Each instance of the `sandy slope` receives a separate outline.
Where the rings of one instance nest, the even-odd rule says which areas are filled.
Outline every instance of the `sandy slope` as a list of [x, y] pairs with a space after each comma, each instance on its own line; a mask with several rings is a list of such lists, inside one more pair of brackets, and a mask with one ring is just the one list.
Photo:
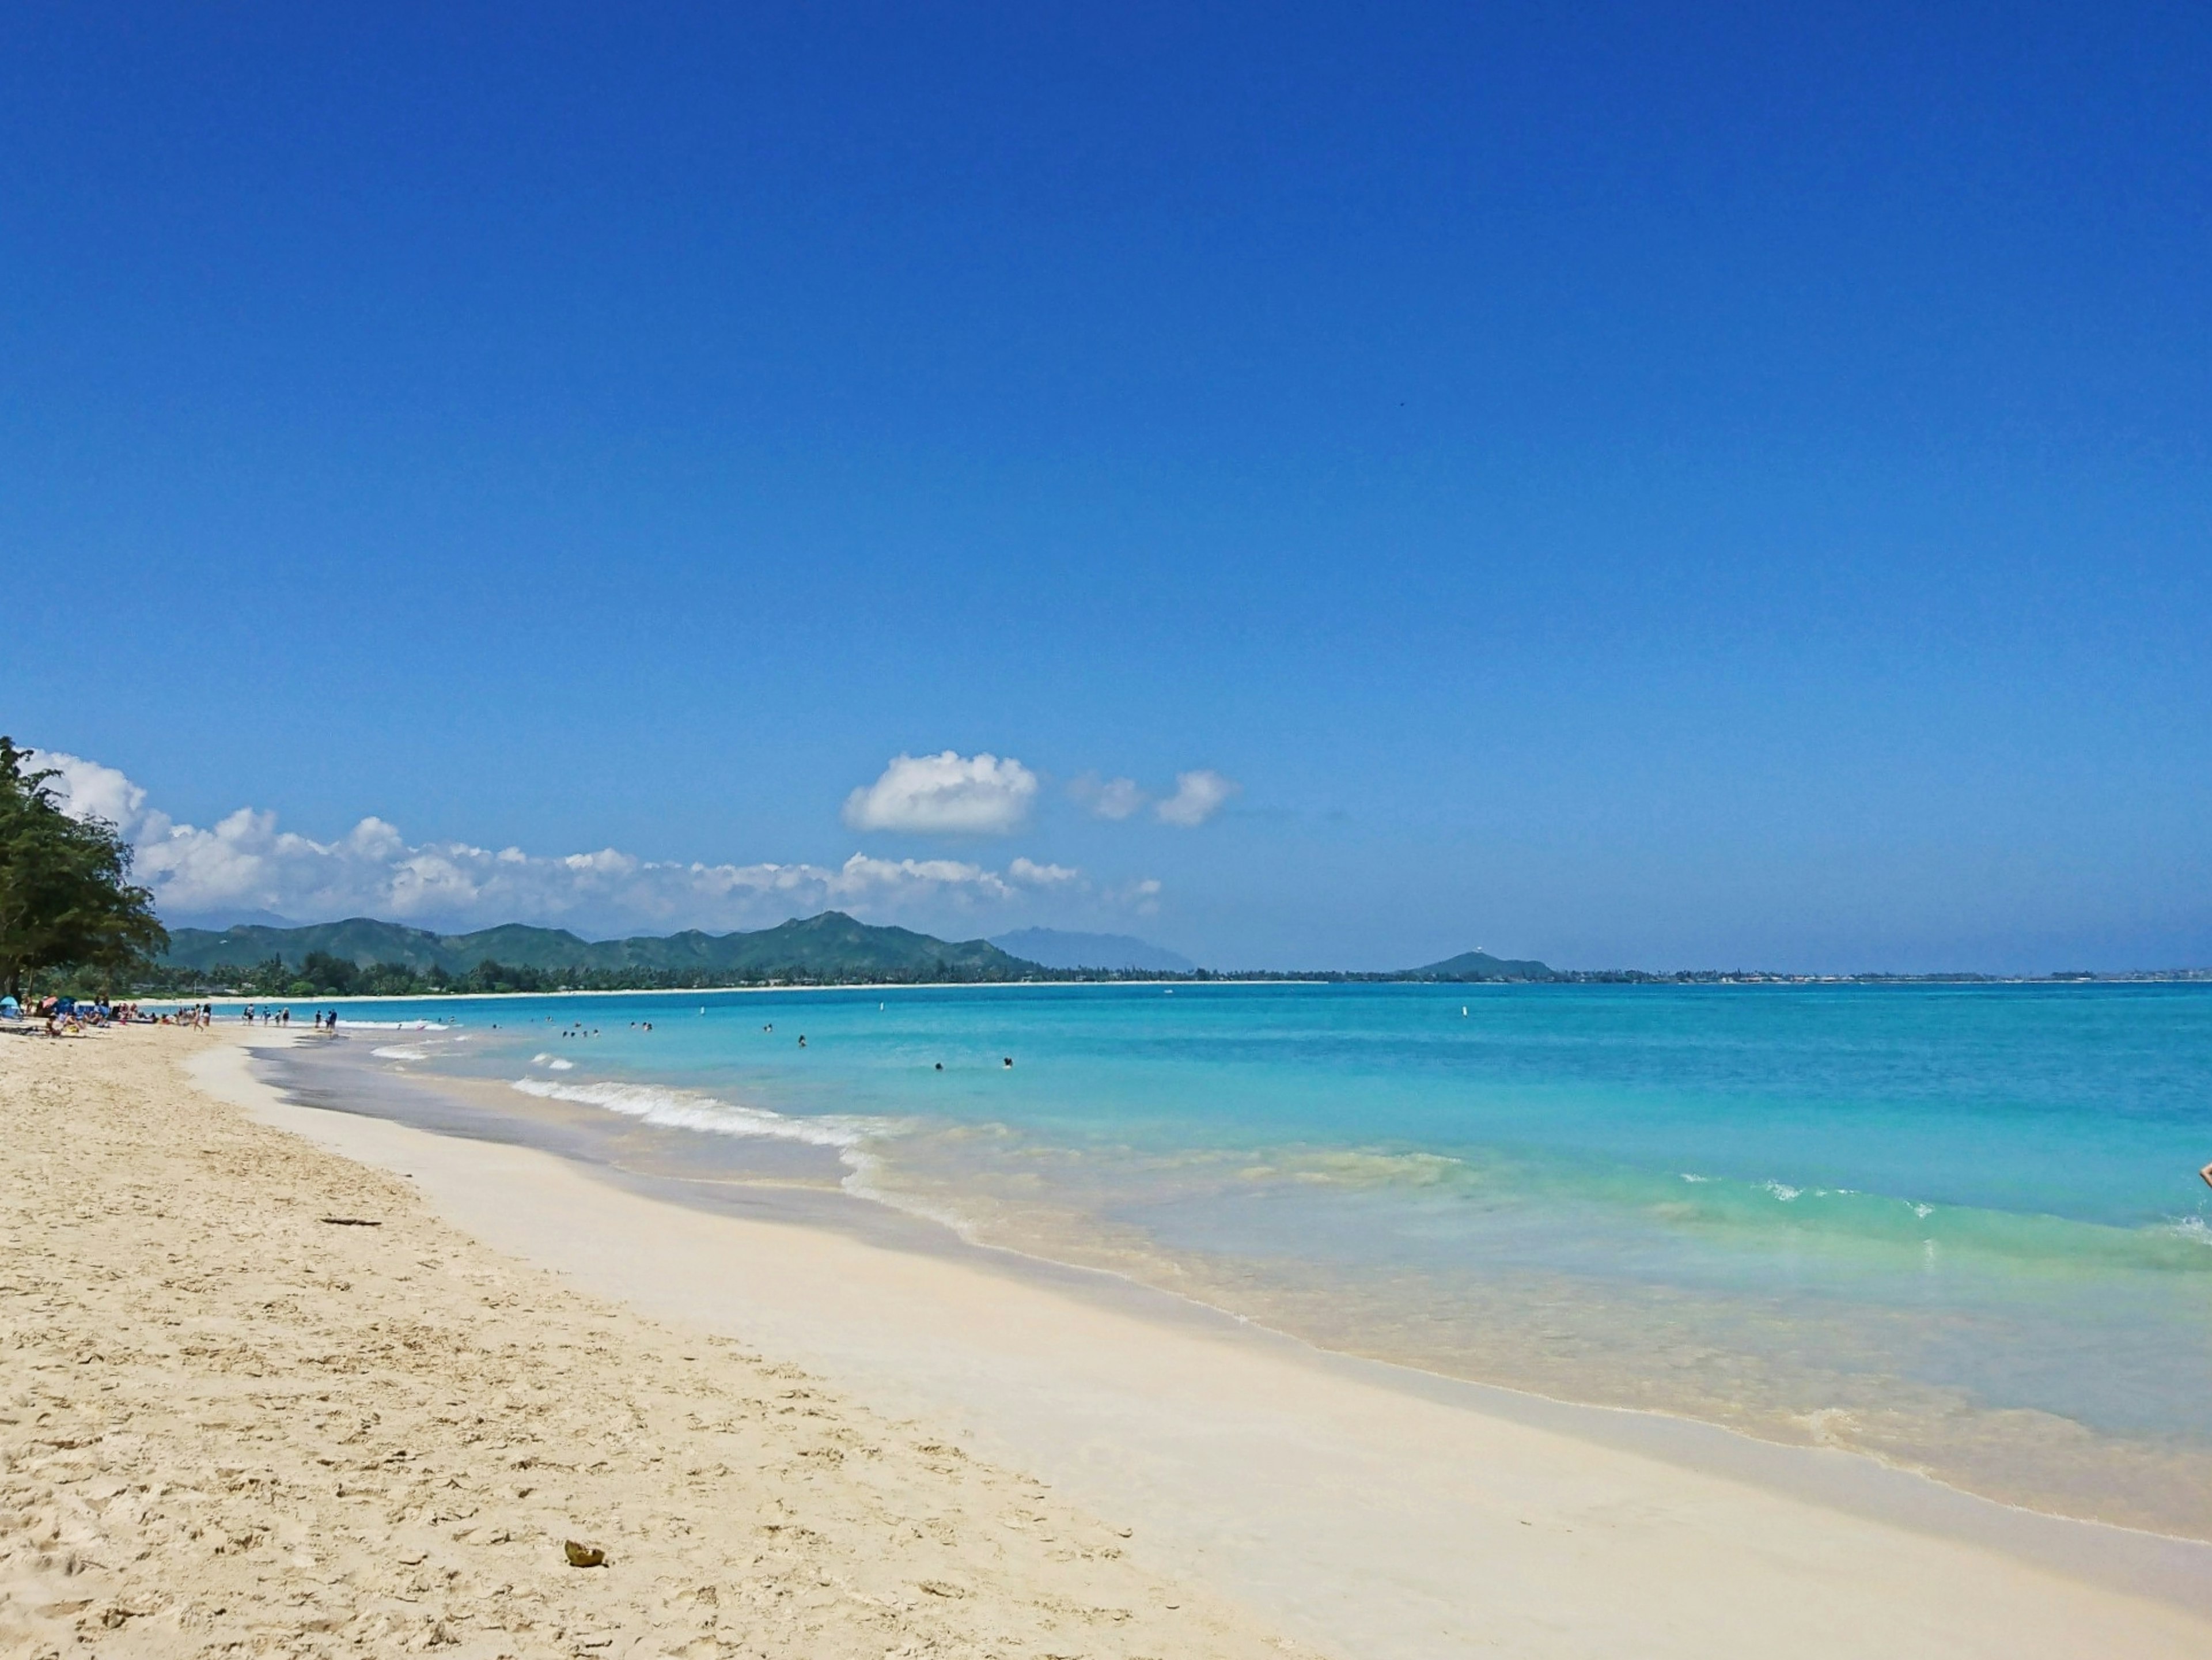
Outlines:
[[[0, 1038], [0, 1655], [384, 1654], [427, 1649], [461, 1656], [1255, 1655], [1284, 1651], [1237, 1610], [1135, 1566], [1113, 1529], [910, 1422], [889, 1421], [727, 1339], [688, 1334], [566, 1287], [439, 1220], [404, 1180], [340, 1158], [184, 1087], [175, 1062], [218, 1038], [146, 1030], [68, 1042]], [[605, 1548], [608, 1566], [570, 1567], [568, 1538]]]

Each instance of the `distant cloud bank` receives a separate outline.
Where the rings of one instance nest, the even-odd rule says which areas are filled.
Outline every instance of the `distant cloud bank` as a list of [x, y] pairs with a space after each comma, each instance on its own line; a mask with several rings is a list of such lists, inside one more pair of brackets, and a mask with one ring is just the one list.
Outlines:
[[[1144, 909], [1159, 890], [1156, 881], [1097, 891], [1077, 868], [1017, 856], [1001, 871], [959, 859], [884, 859], [856, 853], [836, 867], [804, 862], [736, 864], [648, 860], [613, 848], [553, 856], [455, 842], [410, 843], [397, 826], [373, 815], [329, 842], [280, 829], [276, 814], [244, 806], [207, 828], [180, 823], [149, 805], [146, 791], [115, 769], [70, 754], [40, 751], [35, 763], [58, 770], [58, 792], [73, 813], [112, 820], [137, 848], [136, 868], [166, 915], [214, 919], [262, 912], [307, 921], [360, 914], [458, 928], [517, 920], [601, 932], [754, 928], [833, 907], [881, 920], [975, 913], [978, 923], [1000, 921], [1024, 898], [1073, 894]], [[1036, 776], [1017, 763], [981, 755], [969, 761], [947, 756], [897, 758], [877, 784], [847, 803], [848, 824], [975, 831], [1015, 827], [1037, 789]]]

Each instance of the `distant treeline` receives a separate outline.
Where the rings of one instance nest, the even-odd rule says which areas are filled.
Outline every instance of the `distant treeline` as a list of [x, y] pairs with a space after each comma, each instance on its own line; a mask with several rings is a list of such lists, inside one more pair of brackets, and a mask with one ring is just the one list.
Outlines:
[[1048, 968], [1024, 962], [1001, 967], [945, 960], [909, 964], [893, 973], [871, 968], [830, 969], [797, 964], [747, 972], [702, 968], [659, 969], [576, 966], [550, 968], [505, 964], [489, 958], [462, 971], [388, 962], [363, 965], [315, 951], [295, 965], [276, 956], [250, 964], [218, 964], [200, 967], [160, 965], [139, 973], [131, 989], [138, 995], [179, 997], [214, 994], [261, 997], [436, 996], [575, 991], [695, 990], [786, 986], [1134, 982], [1474, 983], [1414, 971], [1388, 972], [1258, 970], [1231, 972]]
[[[150, 970], [137, 988], [142, 994], [179, 995], [214, 993], [270, 997], [434, 996], [571, 991], [672, 990], [791, 984], [824, 985], [885, 983], [880, 973], [825, 974], [799, 967], [738, 975], [726, 970], [569, 967], [549, 968], [504, 964], [489, 958], [458, 972], [434, 964], [425, 970], [391, 961], [363, 966], [318, 951], [295, 967], [276, 956], [253, 964], [218, 964], [202, 968], [165, 966]], [[959, 963], [918, 965], [909, 972], [915, 982], [959, 984], [1004, 981], [1006, 976]], [[1076, 979], [1084, 976], [1039, 970], [1037, 977]]]
[[[157, 962], [103, 968], [104, 983], [123, 976], [125, 989], [141, 995], [278, 998], [404, 997], [574, 991], [689, 991], [723, 988], [1122, 982], [1620, 985], [1948, 982], [1968, 983], [1997, 977], [1972, 975], [1818, 976], [1747, 970], [1558, 970], [1537, 960], [1501, 958], [1477, 949], [1419, 967], [1389, 972], [1048, 968], [985, 940], [949, 941], [901, 927], [871, 925], [833, 910], [755, 932], [714, 935], [698, 931], [591, 942], [567, 930], [513, 923], [455, 936], [364, 917], [303, 926], [241, 925], [218, 932], [180, 927]], [[2052, 976], [2051, 979], [2205, 978], [2203, 973], [2158, 976]]]
[[[777, 986], [861, 986], [900, 983], [934, 984], [1166, 982], [1494, 985], [1634, 985], [2007, 983], [2027, 978], [1972, 974], [1813, 976], [1749, 970], [1555, 970], [1543, 977], [1455, 978], [1419, 971], [1275, 970], [1169, 972], [1136, 970], [1054, 970], [1024, 964], [1018, 975], [957, 962], [914, 965], [895, 977], [877, 970], [830, 971], [797, 964], [754, 974], [734, 975], [726, 970], [570, 967], [546, 969], [484, 960], [461, 972], [386, 962], [362, 966], [319, 951], [295, 966], [275, 956], [258, 964], [150, 968], [131, 976], [133, 995], [183, 997], [215, 994], [274, 998], [418, 997], [597, 991], [702, 990]], [[2212, 980], [2212, 970], [2179, 970], [2097, 976], [2075, 970], [2037, 978], [2059, 982], [2166, 982]]]

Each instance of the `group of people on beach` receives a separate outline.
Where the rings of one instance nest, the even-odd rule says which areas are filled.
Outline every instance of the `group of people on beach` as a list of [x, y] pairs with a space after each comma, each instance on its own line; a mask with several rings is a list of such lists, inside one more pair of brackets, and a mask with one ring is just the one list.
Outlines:
[[[260, 1024], [287, 1027], [291, 1024], [292, 1011], [289, 1006], [257, 1006], [250, 1003], [244, 1006], [240, 1018], [246, 1025]], [[339, 1015], [336, 1010], [317, 1011], [312, 1022], [318, 1035], [336, 1035]]]
[[112, 1002], [105, 1000], [82, 1000], [63, 995], [49, 995], [26, 1010], [13, 996], [0, 997], [0, 1019], [40, 1023], [46, 1036], [80, 1035], [88, 1030], [152, 1018], [142, 1015], [136, 1003]]

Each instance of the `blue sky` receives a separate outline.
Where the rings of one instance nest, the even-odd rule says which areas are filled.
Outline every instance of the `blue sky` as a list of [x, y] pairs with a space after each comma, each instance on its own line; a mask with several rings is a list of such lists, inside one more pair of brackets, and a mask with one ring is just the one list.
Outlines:
[[[0, 23], [0, 556], [13, 574], [0, 648], [0, 729], [101, 767], [176, 915], [369, 906], [443, 924], [508, 909], [592, 931], [753, 924], [817, 901], [964, 936], [1035, 922], [1146, 933], [1211, 964], [1401, 966], [1474, 946], [1578, 965], [2043, 969], [2212, 962], [2209, 370], [2212, 123], [2206, 14], [2194, 8], [1096, 7], [413, 8], [12, 8]], [[980, 817], [849, 809], [897, 757], [951, 755], [1031, 782]], [[1220, 781], [1200, 823], [1162, 820], [1183, 774]]]

